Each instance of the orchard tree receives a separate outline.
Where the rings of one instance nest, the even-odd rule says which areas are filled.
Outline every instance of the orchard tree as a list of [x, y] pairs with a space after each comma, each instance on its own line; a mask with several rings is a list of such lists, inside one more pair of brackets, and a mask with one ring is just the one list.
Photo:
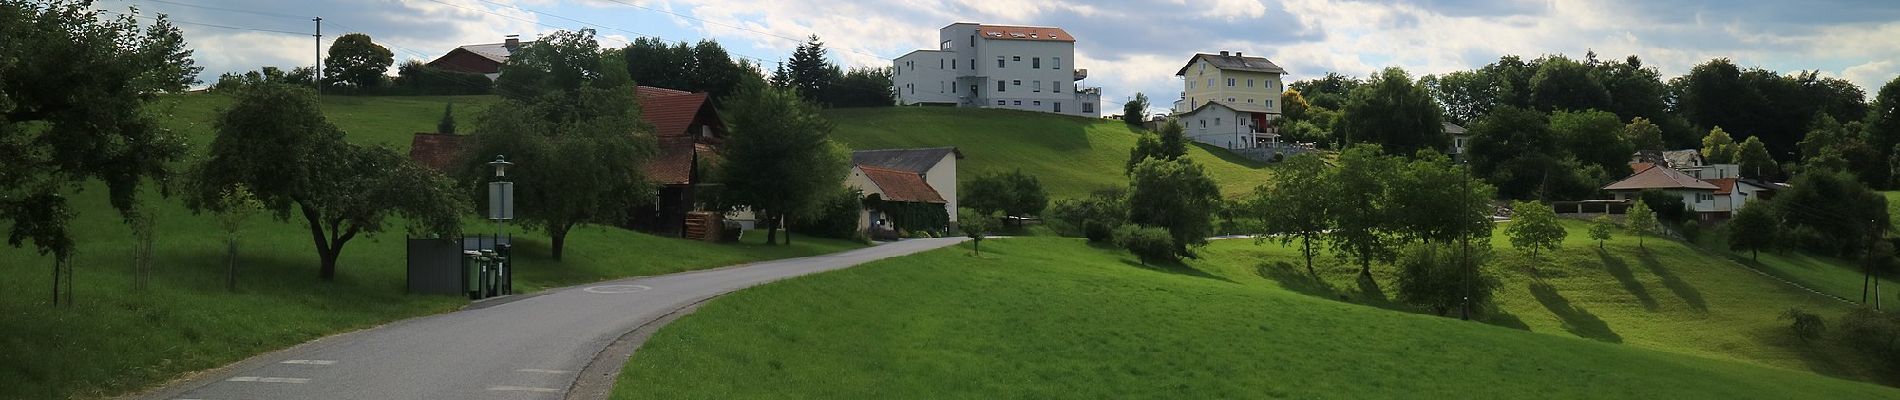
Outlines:
[[1535, 259], [1541, 251], [1556, 251], [1568, 232], [1561, 226], [1555, 213], [1551, 206], [1536, 201], [1518, 201], [1513, 204], [1512, 223], [1505, 229], [1513, 247], [1527, 252]]
[[1261, 222], [1257, 225], [1263, 230], [1256, 235], [1256, 243], [1274, 239], [1284, 246], [1299, 240], [1301, 254], [1305, 260], [1309, 274], [1317, 276], [1313, 261], [1326, 234], [1331, 228], [1333, 203], [1324, 188], [1331, 183], [1331, 170], [1319, 155], [1312, 153], [1295, 155], [1281, 163], [1274, 180], [1256, 188], [1250, 203], [1251, 214]]
[[994, 173], [981, 175], [967, 183], [963, 184], [961, 205], [983, 214], [1000, 212], [1007, 216], [1018, 216], [1023, 217], [1040, 215], [1048, 204], [1048, 198], [1038, 180], [1033, 176], [1024, 173], [1019, 169], [1008, 173]]
[[216, 206], [216, 212], [219, 228], [225, 234], [227, 270], [226, 290], [235, 292], [237, 287], [239, 244], [244, 228], [253, 216], [264, 210], [264, 204], [256, 198], [244, 184], [240, 183], [224, 189], [219, 195]]
[[1773, 206], [1766, 200], [1756, 200], [1757, 204], [1742, 208], [1727, 222], [1728, 230], [1728, 244], [1731, 250], [1751, 252], [1751, 260], [1758, 260], [1758, 254], [1761, 249], [1772, 248], [1779, 239], [1779, 223], [1773, 213]]
[[733, 113], [729, 114], [730, 136], [725, 143], [724, 162], [717, 171], [721, 182], [726, 185], [724, 196], [729, 206], [748, 206], [766, 224], [768, 244], [775, 244], [778, 231], [786, 216], [805, 214], [818, 205], [823, 193], [842, 183], [850, 167], [848, 154], [829, 139], [832, 124], [819, 115], [817, 108], [792, 91], [755, 85], [741, 90], [739, 95], [730, 102]]
[[[20, 248], [30, 241], [40, 254], [53, 256], [56, 277], [66, 269], [77, 246], [69, 225], [78, 212], [64, 194], [76, 192], [92, 181], [102, 182], [110, 205], [128, 222], [138, 216], [137, 197], [148, 180], [162, 185], [188, 149], [182, 137], [161, 127], [155, 117], [159, 113], [146, 108], [160, 93], [178, 91], [198, 82], [198, 71], [182, 35], [163, 14], [157, 16], [145, 27], [129, 13], [108, 19], [87, 0], [0, 0], [0, 161], [0, 225], [7, 226], [6, 244]], [[53, 296], [57, 305], [59, 280], [55, 278]]]
[[1124, 104], [1122, 119], [1127, 125], [1138, 129], [1142, 126], [1146, 119], [1147, 109], [1151, 106], [1148, 97], [1143, 93], [1137, 92], [1133, 99]]
[[563, 257], [568, 233], [581, 223], [619, 223], [625, 221], [628, 210], [651, 201], [655, 190], [643, 174], [644, 165], [653, 155], [653, 136], [643, 120], [624, 68], [610, 68], [604, 65], [592, 30], [558, 31], [522, 47], [502, 70], [497, 86], [503, 102], [486, 108], [476, 121], [472, 145], [463, 153], [460, 177], [471, 193], [481, 193], [492, 170], [487, 164], [500, 155], [515, 165], [509, 170], [513, 181], [533, 183], [515, 186], [516, 219], [528, 228], [544, 230], [550, 237], [550, 256], [558, 261]]
[[451, 237], [459, 233], [460, 217], [468, 211], [468, 202], [449, 180], [386, 147], [365, 147], [346, 142], [344, 132], [325, 119], [311, 89], [277, 84], [263, 84], [244, 89], [228, 109], [219, 114], [214, 124], [217, 135], [210, 144], [208, 157], [193, 170], [195, 186], [187, 205], [198, 211], [227, 212], [224, 206], [237, 204], [222, 200], [227, 189], [240, 184], [251, 189], [261, 206], [280, 220], [291, 220], [293, 205], [308, 227], [319, 258], [319, 277], [327, 282], [335, 279], [338, 257], [350, 239], [380, 233], [388, 219], [397, 215], [408, 221], [413, 232]]
[[1186, 158], [1176, 160], [1150, 159], [1138, 163], [1130, 174], [1129, 223], [1166, 229], [1172, 235], [1175, 255], [1192, 258], [1191, 246], [1205, 245], [1207, 236], [1213, 233], [1212, 212], [1220, 205], [1220, 195], [1218, 187], [1199, 165]]
[[980, 248], [980, 243], [985, 239], [987, 234], [997, 229], [999, 224], [997, 215], [993, 213], [987, 213], [968, 208], [959, 208], [958, 228], [972, 241], [973, 255], [981, 255]]
[[1338, 128], [1343, 134], [1348, 144], [1370, 143], [1381, 145], [1392, 154], [1409, 154], [1420, 149], [1442, 150], [1448, 148], [1451, 139], [1443, 133], [1443, 110], [1422, 85], [1417, 84], [1401, 69], [1392, 67], [1375, 74], [1367, 84], [1353, 90], [1343, 109], [1344, 114]]
[[1330, 203], [1328, 208], [1332, 216], [1332, 230], [1328, 235], [1330, 248], [1342, 259], [1355, 259], [1361, 265], [1361, 278], [1370, 278], [1370, 264], [1376, 260], [1389, 260], [1394, 254], [1393, 247], [1400, 239], [1389, 233], [1392, 204], [1391, 195], [1387, 189], [1388, 180], [1397, 174], [1397, 161], [1383, 153], [1378, 145], [1362, 144], [1347, 149], [1338, 156], [1338, 168], [1331, 177], [1331, 184], [1323, 186]]
[[361, 33], [348, 33], [335, 39], [324, 60], [324, 74], [327, 81], [333, 83], [344, 83], [359, 89], [372, 89], [381, 84], [389, 68], [394, 63], [393, 54], [387, 47], [374, 43], [369, 35]]
[[1599, 249], [1603, 249], [1605, 241], [1610, 240], [1615, 232], [1619, 227], [1616, 221], [1608, 215], [1602, 215], [1593, 219], [1589, 234], [1590, 238], [1599, 242]]
[[1626, 211], [1626, 226], [1630, 234], [1636, 236], [1639, 242], [1639, 248], [1645, 249], [1643, 240], [1646, 236], [1658, 233], [1660, 227], [1655, 213], [1642, 201], [1638, 200]]

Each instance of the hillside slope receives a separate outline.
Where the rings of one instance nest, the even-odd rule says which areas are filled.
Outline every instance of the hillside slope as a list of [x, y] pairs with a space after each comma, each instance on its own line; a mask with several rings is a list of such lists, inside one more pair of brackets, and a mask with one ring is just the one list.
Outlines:
[[716, 300], [659, 331], [631, 360], [622, 374], [614, 398], [736, 398], [765, 397], [892, 398], [923, 397], [1000, 398], [1900, 398], [1893, 388], [1750, 364], [1537, 333], [1333, 301], [1225, 275], [1188, 268], [1143, 268], [1118, 251], [1092, 247], [1077, 239], [1019, 238], [986, 242], [984, 257], [968, 257], [966, 249], [947, 249], [749, 289]]
[[[968, 157], [959, 164], [959, 180], [969, 180], [983, 173], [1019, 169], [1038, 177], [1053, 199], [1080, 197], [1098, 188], [1126, 185], [1125, 163], [1137, 137], [1123, 122], [1011, 110], [929, 107], [833, 109], [824, 113], [836, 125], [832, 138], [854, 149], [956, 146]], [[1245, 159], [1221, 149], [1198, 145], [1189, 147], [1189, 157], [1202, 164], [1228, 197], [1244, 194], [1271, 178], [1269, 165]]]

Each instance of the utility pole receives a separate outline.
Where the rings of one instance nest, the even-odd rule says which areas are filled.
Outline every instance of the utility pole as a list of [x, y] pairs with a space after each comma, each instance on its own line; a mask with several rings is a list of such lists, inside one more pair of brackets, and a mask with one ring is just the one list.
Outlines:
[[[1461, 256], [1462, 285], [1463, 295], [1461, 313], [1461, 320], [1469, 320], [1471, 307], [1470, 290], [1471, 267], [1469, 249], [1470, 226], [1466, 224], [1461, 224], [1461, 245], [1462, 249]], [[1468, 160], [1462, 151], [1459, 155], [1460, 162], [1464, 167], [1465, 176], [1461, 181], [1461, 190], [1460, 197], [1463, 201], [1465, 207], [1470, 207], [1469, 190], [1469, 183], [1471, 179]]]
[[315, 49], [314, 53], [316, 57], [315, 78], [313, 84], [318, 94], [321, 94], [322, 83], [323, 79], [322, 50], [321, 17], [314, 17], [313, 20], [316, 24], [315, 35]]

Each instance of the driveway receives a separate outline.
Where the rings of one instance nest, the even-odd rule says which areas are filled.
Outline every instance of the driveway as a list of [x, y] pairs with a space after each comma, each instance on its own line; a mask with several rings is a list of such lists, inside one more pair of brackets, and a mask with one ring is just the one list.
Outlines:
[[[625, 279], [559, 289], [505, 303], [401, 321], [377, 328], [331, 337], [254, 358], [147, 395], [151, 398], [218, 399], [561, 399], [596, 355], [625, 334], [683, 308], [712, 297], [764, 283], [945, 247], [961, 242], [962, 238], [908, 240], [835, 254], [755, 263], [739, 266], [650, 277]], [[603, 360], [617, 365], [625, 359]]]

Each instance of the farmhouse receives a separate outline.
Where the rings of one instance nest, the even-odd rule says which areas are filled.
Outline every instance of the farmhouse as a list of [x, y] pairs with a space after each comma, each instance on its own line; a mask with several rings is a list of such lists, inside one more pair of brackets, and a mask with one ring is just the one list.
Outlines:
[[899, 105], [934, 105], [1012, 109], [1094, 117], [1099, 115], [1100, 88], [1086, 88], [1074, 84], [1087, 77], [1087, 69], [1073, 69], [1076, 39], [1062, 28], [954, 23], [939, 29], [940, 40], [938, 49], [916, 50], [894, 60], [892, 75], [893, 91]]
[[860, 218], [860, 228], [870, 230], [877, 229], [938, 230], [956, 228], [957, 190], [957, 160], [964, 158], [961, 152], [953, 147], [932, 148], [867, 150], [854, 152], [852, 156], [852, 170], [846, 184], [860, 191], [867, 200], [866, 212]]
[[636, 90], [636, 96], [641, 106], [642, 119], [653, 127], [658, 152], [648, 163], [645, 172], [648, 179], [661, 186], [656, 202], [633, 210], [629, 227], [664, 235], [701, 239], [717, 221], [716, 213], [704, 212], [699, 204], [699, 192], [708, 185], [703, 165], [716, 163], [718, 150], [728, 132], [707, 93], [696, 93], [640, 85]]
[[[1681, 198], [1685, 206], [1697, 214], [1699, 220], [1710, 221], [1726, 219], [1751, 201], [1770, 198], [1777, 190], [1785, 189], [1784, 185], [1760, 180], [1739, 178], [1734, 164], [1701, 165], [1698, 157], [1694, 163], [1685, 158], [1677, 159], [1690, 171], [1684, 171], [1660, 164], [1644, 163], [1631, 163], [1632, 168], [1636, 173], [1627, 178], [1603, 187], [1621, 201], [1635, 200], [1643, 190], [1656, 190]], [[1693, 174], [1707, 174], [1705, 178]]]
[[1174, 75], [1184, 80], [1183, 97], [1175, 102], [1174, 112], [1181, 121], [1188, 137], [1196, 141], [1230, 149], [1274, 147], [1279, 136], [1274, 125], [1281, 113], [1282, 76], [1286, 73], [1284, 69], [1262, 57], [1247, 57], [1240, 52], [1221, 51], [1217, 54], [1198, 53], [1194, 55]]
[[492, 80], [499, 76], [501, 66], [505, 64], [511, 56], [523, 46], [524, 42], [520, 41], [517, 35], [508, 35], [504, 42], [498, 43], [463, 45], [452, 50], [444, 55], [427, 63], [427, 66], [445, 70], [483, 74]]

